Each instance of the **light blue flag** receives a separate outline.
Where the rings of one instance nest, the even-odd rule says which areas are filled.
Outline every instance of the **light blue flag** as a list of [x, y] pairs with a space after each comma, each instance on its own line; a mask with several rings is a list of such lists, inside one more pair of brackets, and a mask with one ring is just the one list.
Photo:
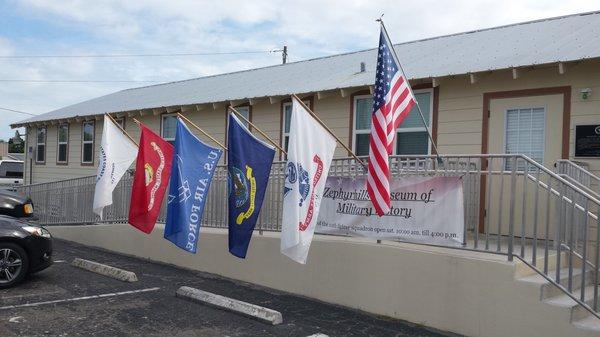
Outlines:
[[206, 145], [192, 133], [178, 117], [175, 144], [175, 149], [173, 158], [167, 209], [167, 219], [164, 233], [164, 237], [179, 247], [191, 253], [196, 253], [198, 239], [204, 207], [215, 169], [222, 154], [222, 150]]

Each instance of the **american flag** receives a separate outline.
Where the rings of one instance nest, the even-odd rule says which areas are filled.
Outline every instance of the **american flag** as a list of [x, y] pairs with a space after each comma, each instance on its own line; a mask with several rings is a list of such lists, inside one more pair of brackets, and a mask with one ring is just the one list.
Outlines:
[[390, 174], [388, 156], [392, 154], [394, 141], [397, 128], [408, 115], [416, 101], [410, 89], [409, 84], [393, 56], [392, 44], [388, 39], [382, 26], [380, 35], [375, 84], [375, 89], [373, 95], [373, 106], [367, 182], [367, 191], [378, 215], [382, 216], [390, 211], [390, 189], [389, 178]]

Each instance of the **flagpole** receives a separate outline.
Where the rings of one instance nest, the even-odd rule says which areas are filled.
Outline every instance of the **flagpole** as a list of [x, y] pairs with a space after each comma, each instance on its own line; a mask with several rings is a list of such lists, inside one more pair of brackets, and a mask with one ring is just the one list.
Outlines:
[[277, 144], [266, 134], [241, 114], [234, 108], [230, 106], [228, 106], [228, 110], [229, 109], [233, 112], [239, 117], [240, 117], [246, 122], [253, 128], [255, 129], [273, 145], [277, 148], [279, 149], [279, 151], [285, 155], [287, 155], [287, 152], [281, 147]]
[[432, 144], [432, 146], [435, 151], [437, 157], [439, 158], [439, 152], [435, 143], [428, 125], [425, 119], [421, 109], [418, 101], [417, 101], [407, 77], [406, 76], [402, 66], [396, 53], [395, 49], [389, 36], [382, 18], [380, 18], [375, 21], [381, 22], [380, 23], [383, 31], [386, 37], [390, 44], [390, 48], [392, 49], [392, 54], [402, 73], [407, 82], [407, 86], [409, 89], [412, 96], [414, 97], [418, 112], [425, 127], [429, 138]]
[[299, 102], [312, 116], [318, 123], [322, 126], [335, 138], [337, 142], [349, 152], [363, 167], [367, 167], [367, 165], [347, 146], [341, 141], [325, 123], [307, 106], [302, 101], [299, 97], [294, 94], [290, 95]]
[[113, 123], [114, 124], [118, 127], [118, 129], [126, 135], [132, 143], [133, 142], [139, 149], [139, 144], [123, 129], [109, 113], [105, 113]]
[[183, 120], [191, 125], [199, 131], [221, 147], [226, 151], [227, 151], [227, 147], [226, 147], [221, 143], [194, 123], [186, 117], [181, 114], [182, 113], [177, 113], [177, 116], [183, 119]]

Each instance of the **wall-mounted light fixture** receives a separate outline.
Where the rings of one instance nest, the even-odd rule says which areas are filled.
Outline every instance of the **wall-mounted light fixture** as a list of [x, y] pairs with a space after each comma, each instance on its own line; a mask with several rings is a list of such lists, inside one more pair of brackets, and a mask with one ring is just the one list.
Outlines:
[[586, 100], [590, 97], [592, 92], [591, 88], [582, 88], [580, 92], [582, 101], [583, 100]]

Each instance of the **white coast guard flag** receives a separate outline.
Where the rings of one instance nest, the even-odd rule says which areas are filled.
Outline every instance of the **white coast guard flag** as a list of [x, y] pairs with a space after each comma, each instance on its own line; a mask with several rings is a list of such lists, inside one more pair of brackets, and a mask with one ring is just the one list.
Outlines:
[[138, 148], [112, 121], [105, 114], [104, 118], [102, 138], [100, 147], [97, 173], [95, 190], [93, 204], [93, 211], [102, 218], [102, 213], [104, 207], [112, 204], [112, 193], [118, 183], [124, 174], [136, 158], [138, 150]]
[[286, 177], [284, 191], [281, 243], [281, 252], [296, 262], [305, 264], [317, 221], [321, 198], [336, 145], [336, 141], [309, 113], [303, 106], [294, 99], [292, 109], [289, 144], [287, 152], [288, 158], [286, 169]]

